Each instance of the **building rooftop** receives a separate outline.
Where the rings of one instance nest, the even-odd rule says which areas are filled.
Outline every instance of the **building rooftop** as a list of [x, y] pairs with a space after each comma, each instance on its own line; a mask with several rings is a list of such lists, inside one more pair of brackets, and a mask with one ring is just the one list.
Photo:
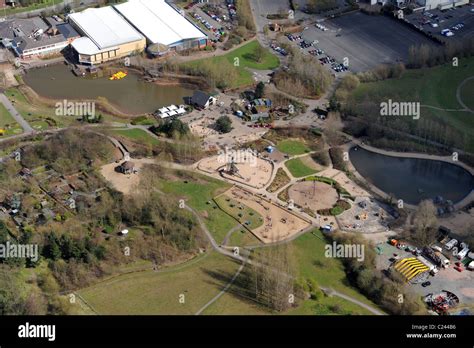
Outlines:
[[92, 40], [87, 37], [81, 37], [79, 38], [74, 40], [71, 44], [71, 45], [75, 50], [77, 52], [80, 54], [88, 55], [92, 55], [107, 51], [107, 50], [113, 48], [111, 47], [107, 48], [109, 49], [100, 50], [97, 46]]
[[34, 17], [27, 19], [19, 19], [7, 20], [0, 23], [0, 38], [4, 39], [8, 39], [12, 40], [17, 37], [27, 37], [32, 35], [39, 30], [43, 30], [45, 32], [49, 28], [48, 24], [43, 21], [40, 17]]
[[139, 33], [121, 16], [111, 7], [105, 7], [101, 8], [90, 8], [78, 13], [69, 14], [69, 20], [75, 23], [76, 25], [97, 47], [100, 50], [143, 39], [143, 36]]
[[67, 23], [63, 23], [56, 26], [57, 29], [60, 34], [61, 34], [67, 39], [75, 37], [79, 37], [80, 35], [71, 25]]
[[159, 43], [170, 46], [184, 40], [206, 38], [206, 35], [194, 25], [163, 0], [129, 0], [128, 2], [113, 6], [119, 12], [153, 44]]

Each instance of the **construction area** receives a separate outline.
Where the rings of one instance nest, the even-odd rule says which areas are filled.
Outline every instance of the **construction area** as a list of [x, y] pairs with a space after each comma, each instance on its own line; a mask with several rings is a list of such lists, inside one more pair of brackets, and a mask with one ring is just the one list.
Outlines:
[[250, 208], [262, 216], [264, 220], [263, 225], [251, 230], [256, 237], [264, 243], [271, 243], [281, 241], [290, 238], [302, 231], [311, 226], [311, 223], [280, 207], [270, 202], [243, 189], [237, 187], [233, 187], [224, 193], [233, 200]]
[[390, 213], [389, 207], [371, 198], [365, 197], [356, 197], [351, 209], [345, 211], [337, 217], [341, 229], [352, 232], [377, 233], [379, 232], [388, 231], [388, 224], [395, 219]]
[[233, 181], [244, 184], [256, 189], [262, 189], [270, 183], [273, 173], [273, 163], [260, 157], [251, 151], [242, 150], [237, 152], [235, 157], [223, 155], [214, 156], [201, 160], [198, 165], [198, 169], [210, 174], [219, 175], [224, 178]]

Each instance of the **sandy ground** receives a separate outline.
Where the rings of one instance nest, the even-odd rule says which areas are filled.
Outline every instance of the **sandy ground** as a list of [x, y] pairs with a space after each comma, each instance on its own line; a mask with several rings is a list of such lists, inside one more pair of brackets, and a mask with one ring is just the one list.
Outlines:
[[[235, 156], [234, 160], [239, 171], [240, 177], [235, 175], [223, 174], [224, 177], [237, 182], [246, 184], [257, 189], [265, 187], [268, 184], [272, 177], [273, 165], [268, 161], [260, 158], [249, 152], [244, 153], [246, 154]], [[201, 160], [198, 165], [199, 169], [209, 173], [217, 173], [218, 169], [226, 165], [230, 159], [224, 155], [217, 155]]]
[[203, 118], [190, 122], [188, 125], [190, 129], [193, 134], [199, 137], [205, 137], [220, 134], [215, 130], [210, 127], [215, 123], [215, 121], [209, 118]]
[[303, 208], [308, 208], [315, 212], [321, 209], [327, 209], [332, 207], [336, 202], [338, 198], [338, 192], [329, 185], [321, 182], [304, 181], [302, 182], [298, 182], [291, 186], [288, 191], [290, 199], [292, 199], [295, 204]]
[[126, 175], [115, 171], [115, 167], [117, 167], [121, 163], [112, 163], [104, 165], [101, 169], [101, 173], [107, 181], [109, 181], [116, 190], [125, 194], [130, 194], [135, 187], [139, 185], [140, 179], [140, 168], [145, 164], [150, 163], [154, 163], [154, 159], [131, 159], [135, 163], [135, 167], [138, 169], [138, 173]]
[[439, 219], [440, 224], [450, 229], [460, 236], [466, 236], [470, 234], [474, 223], [474, 208], [472, 208], [467, 212], [461, 211], [457, 212], [452, 216], [445, 218]]
[[362, 196], [367, 197], [371, 196], [369, 193], [360, 187], [347, 177], [346, 174], [340, 171], [333, 168], [328, 168], [317, 174], [319, 176], [327, 177], [335, 180], [347, 191], [353, 196]]
[[263, 217], [265, 221], [262, 226], [252, 231], [259, 239], [265, 243], [275, 242], [289, 238], [300, 231], [310, 226], [309, 223], [297, 217], [291, 213], [252, 194], [236, 187], [235, 187], [226, 192], [227, 195], [253, 209]]

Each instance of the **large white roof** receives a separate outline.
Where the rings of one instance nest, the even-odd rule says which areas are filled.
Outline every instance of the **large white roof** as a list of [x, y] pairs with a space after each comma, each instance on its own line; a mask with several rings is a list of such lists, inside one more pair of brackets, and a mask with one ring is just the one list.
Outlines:
[[129, 0], [128, 2], [114, 6], [120, 13], [152, 43], [159, 43], [167, 45], [171, 45], [183, 40], [203, 38], [207, 36], [163, 0]]
[[[105, 52], [108, 50], [100, 50], [97, 46], [92, 40], [87, 37], [81, 37], [74, 40], [71, 45], [79, 54], [91, 55], [101, 53], [101, 52]], [[111, 47], [107, 48], [110, 50]]]
[[105, 7], [101, 8], [90, 8], [78, 13], [69, 14], [69, 19], [73, 21], [96, 45], [99, 49], [103, 49], [135, 41], [140, 41], [143, 37], [130, 24], [111, 7]]

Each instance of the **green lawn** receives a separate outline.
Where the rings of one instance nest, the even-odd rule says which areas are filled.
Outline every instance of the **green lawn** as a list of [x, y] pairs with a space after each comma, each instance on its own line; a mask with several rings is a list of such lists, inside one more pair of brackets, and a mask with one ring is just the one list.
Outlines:
[[178, 196], [186, 198], [189, 205], [200, 213], [203, 217], [208, 228], [218, 243], [221, 243], [228, 232], [239, 223], [219, 208], [211, 199], [231, 186], [221, 181], [202, 176], [199, 176], [200, 180], [196, 181], [187, 180], [187, 184], [182, 181], [164, 181], [161, 189], [166, 193], [172, 193]]
[[278, 150], [289, 155], [298, 155], [310, 152], [310, 150], [302, 141], [289, 139], [287, 140], [283, 140], [279, 142], [278, 142], [277, 146]]
[[[381, 102], [389, 99], [401, 101], [419, 102], [423, 105], [429, 105], [446, 109], [462, 109], [456, 98], [457, 87], [466, 78], [474, 75], [474, 57], [459, 60], [459, 67], [454, 67], [450, 64], [431, 68], [408, 70], [400, 78], [368, 83], [361, 83], [357, 89], [351, 94], [349, 100], [359, 104], [367, 100], [377, 106]], [[449, 112], [421, 107], [421, 118], [439, 118], [455, 129], [466, 134], [467, 150], [474, 151], [474, 127], [473, 114], [465, 112]], [[472, 98], [474, 87], [472, 83], [467, 83], [464, 87], [461, 94], [464, 102], [468, 105], [473, 105]]]
[[465, 83], [461, 90], [461, 98], [464, 103], [472, 110], [474, 110], [474, 79]]
[[359, 293], [357, 289], [349, 285], [342, 263], [339, 259], [325, 257], [325, 247], [328, 243], [319, 230], [314, 230], [313, 232], [305, 234], [298, 238], [292, 243], [294, 248], [294, 253], [298, 267], [300, 276], [306, 278], [314, 278], [320, 286], [328, 287], [355, 298], [360, 301], [369, 304], [378, 309], [379, 308], [363, 295]]
[[21, 127], [14, 119], [10, 113], [3, 104], [0, 104], [0, 128], [6, 131], [3, 135], [3, 137], [11, 135], [18, 134], [22, 133], [23, 131]]
[[286, 161], [285, 164], [286, 166], [292, 175], [296, 178], [305, 176], [313, 174], [317, 172], [316, 170], [309, 167], [304, 164], [300, 158], [296, 158]]
[[224, 212], [236, 219], [239, 223], [244, 224], [251, 230], [255, 229], [261, 226], [264, 221], [262, 216], [254, 210], [249, 207], [242, 204], [226, 195], [222, 195], [214, 199], [215, 201]]
[[227, 245], [232, 246], [238, 246], [242, 247], [252, 245], [257, 245], [262, 243], [250, 232], [242, 228], [240, 228], [232, 233], [228, 241]]
[[260, 45], [258, 41], [254, 40], [233, 51], [221, 56], [214, 57], [196, 60], [185, 64], [192, 66], [201, 64], [205, 60], [211, 60], [214, 65], [218, 65], [225, 61], [227, 61], [232, 64], [237, 71], [238, 75], [237, 79], [231, 82], [230, 87], [234, 88], [251, 85], [254, 81], [251, 72], [246, 69], [247, 68], [262, 70], [269, 70], [277, 68], [279, 65], [279, 59], [272, 53], [268, 49], [262, 60], [258, 62], [253, 58], [253, 54], [256, 48]]
[[[306, 278], [313, 278], [322, 286], [332, 288], [340, 292], [353, 297], [358, 300], [377, 308], [379, 308], [362, 295], [354, 288], [348, 285], [345, 273], [341, 262], [337, 259], [329, 259], [324, 256], [324, 249], [326, 242], [319, 231], [314, 234], [308, 233], [300, 237], [293, 242], [293, 253], [299, 272], [299, 276]], [[350, 315], [368, 315], [372, 313], [354, 303], [338, 297], [333, 296], [331, 297], [324, 297], [317, 301], [313, 300], [306, 300], [297, 307], [280, 314], [283, 315], [327, 315], [331, 314]], [[241, 296], [240, 289], [234, 284], [221, 298], [210, 306], [206, 310], [203, 314], [210, 315], [260, 315], [271, 314], [274, 313], [258, 305], [251, 300]], [[235, 283], [239, 283], [238, 278]]]
[[144, 130], [142, 129], [134, 128], [136, 129], [117, 130], [113, 130], [112, 133], [121, 136], [137, 141], [151, 145], [155, 145], [160, 143], [160, 141], [154, 137]]
[[[116, 315], [121, 314], [132, 315], [136, 314], [149, 315], [173, 314], [192, 315], [220, 292], [227, 282], [227, 278], [220, 278], [221, 274], [231, 275], [235, 273], [239, 264], [229, 258], [213, 252], [182, 264], [157, 272], [152, 270], [127, 274], [115, 277], [79, 291], [77, 292], [100, 314], [109, 314]], [[184, 295], [184, 303], [180, 303], [180, 295]]]

